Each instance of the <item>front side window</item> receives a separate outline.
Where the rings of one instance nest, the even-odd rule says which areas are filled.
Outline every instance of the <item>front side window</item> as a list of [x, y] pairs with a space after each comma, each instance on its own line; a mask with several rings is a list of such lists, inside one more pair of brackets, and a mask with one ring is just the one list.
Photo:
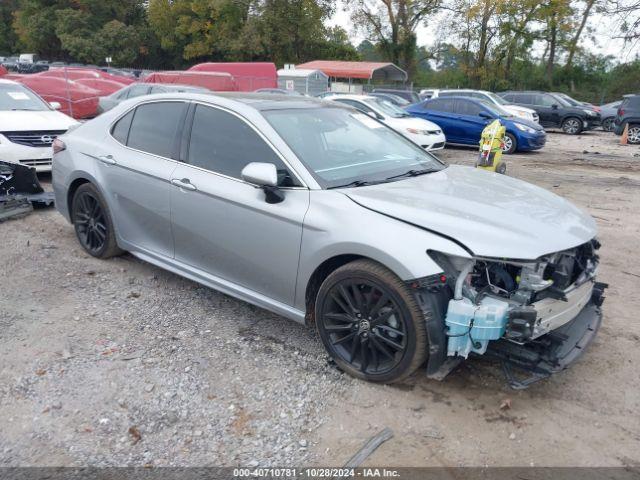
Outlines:
[[262, 112], [266, 119], [306, 166], [323, 188], [334, 188], [357, 182], [367, 182], [394, 181], [393, 176], [406, 174], [414, 170], [424, 173], [440, 170], [446, 166], [432, 155], [368, 115], [335, 106], [335, 107], [272, 110]]
[[173, 158], [175, 141], [182, 122], [186, 104], [182, 102], [159, 102], [140, 105], [136, 108], [128, 137], [127, 146], [134, 149], [167, 158]]
[[459, 99], [456, 102], [455, 112], [462, 115], [473, 116], [478, 116], [483, 109], [475, 103], [467, 100]]
[[232, 114], [219, 109], [198, 105], [195, 111], [187, 159], [189, 164], [234, 178], [240, 179], [243, 168], [251, 162], [271, 163], [276, 165], [280, 186], [299, 186], [284, 163], [270, 146], [244, 121]]
[[430, 110], [446, 112], [452, 112], [454, 103], [452, 99], [447, 99], [441, 98], [443, 99], [439, 99], [431, 100], [425, 103], [423, 107], [427, 110]]
[[547, 107], [551, 107], [555, 104], [557, 104], [557, 102], [552, 96], [543, 94], [539, 94], [535, 96], [536, 98], [536, 104], [542, 106]]

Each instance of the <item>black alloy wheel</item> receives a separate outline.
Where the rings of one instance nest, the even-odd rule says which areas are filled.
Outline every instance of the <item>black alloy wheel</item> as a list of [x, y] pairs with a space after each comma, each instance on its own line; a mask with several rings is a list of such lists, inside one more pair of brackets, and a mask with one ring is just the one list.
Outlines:
[[88, 254], [99, 258], [107, 258], [122, 253], [116, 243], [113, 226], [108, 209], [101, 195], [93, 185], [88, 183], [80, 186], [74, 195], [72, 205], [72, 219], [78, 241]]
[[[410, 292], [405, 291], [406, 287], [394, 274], [383, 267], [370, 261], [357, 261], [343, 267], [332, 274], [321, 287], [316, 308], [317, 327], [324, 344], [338, 366], [352, 375], [372, 381], [391, 382], [399, 380], [407, 376], [425, 360], [427, 350], [424, 320]], [[364, 267], [359, 272], [357, 267]]]

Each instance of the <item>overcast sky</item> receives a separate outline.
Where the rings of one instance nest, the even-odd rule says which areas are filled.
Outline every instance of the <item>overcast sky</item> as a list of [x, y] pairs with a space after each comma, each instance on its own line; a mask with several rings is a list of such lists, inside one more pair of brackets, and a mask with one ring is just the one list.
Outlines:
[[[618, 24], [617, 20], [605, 17], [599, 14], [591, 17], [590, 26], [594, 28], [595, 42], [584, 37], [582, 45], [590, 47], [595, 52], [613, 55], [619, 63], [633, 60], [640, 52], [640, 43], [625, 46], [623, 41], [619, 39], [613, 39], [612, 37], [618, 29]], [[355, 45], [358, 45], [363, 39], [362, 35], [354, 32], [349, 17], [348, 13], [344, 11], [343, 3], [339, 1], [339, 7], [330, 22], [331, 25], [338, 25], [343, 27], [349, 34]], [[427, 27], [420, 27], [418, 33], [418, 45], [434, 45], [438, 29], [437, 20], [435, 20]]]

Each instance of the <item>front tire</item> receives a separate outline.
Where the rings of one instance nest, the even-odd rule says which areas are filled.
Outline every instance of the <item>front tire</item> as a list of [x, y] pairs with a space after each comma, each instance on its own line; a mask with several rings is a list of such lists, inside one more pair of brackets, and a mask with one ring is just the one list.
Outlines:
[[510, 154], [514, 153], [517, 149], [517, 141], [514, 135], [510, 133], [506, 133], [505, 136], [502, 150], [504, 154]]
[[564, 133], [571, 135], [576, 135], [582, 132], [582, 122], [579, 118], [575, 117], [569, 117], [562, 121], [561, 127]]
[[428, 351], [425, 320], [413, 294], [400, 278], [383, 266], [370, 260], [356, 260], [337, 269], [329, 275], [320, 287], [315, 305], [316, 325], [324, 346], [339, 368], [355, 377], [374, 382], [389, 383], [400, 381], [410, 375], [425, 361]]
[[73, 196], [72, 207], [72, 220], [78, 240], [85, 251], [96, 258], [106, 259], [124, 253], [117, 245], [113, 222], [106, 202], [95, 186], [90, 183], [85, 183], [78, 188]]

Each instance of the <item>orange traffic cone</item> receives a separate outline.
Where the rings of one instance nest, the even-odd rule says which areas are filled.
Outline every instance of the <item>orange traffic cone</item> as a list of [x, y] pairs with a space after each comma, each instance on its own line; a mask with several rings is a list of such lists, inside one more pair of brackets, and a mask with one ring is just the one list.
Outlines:
[[625, 126], [624, 130], [621, 137], [620, 142], [621, 145], [627, 145], [628, 143], [628, 130], [629, 126], [628, 122]]

